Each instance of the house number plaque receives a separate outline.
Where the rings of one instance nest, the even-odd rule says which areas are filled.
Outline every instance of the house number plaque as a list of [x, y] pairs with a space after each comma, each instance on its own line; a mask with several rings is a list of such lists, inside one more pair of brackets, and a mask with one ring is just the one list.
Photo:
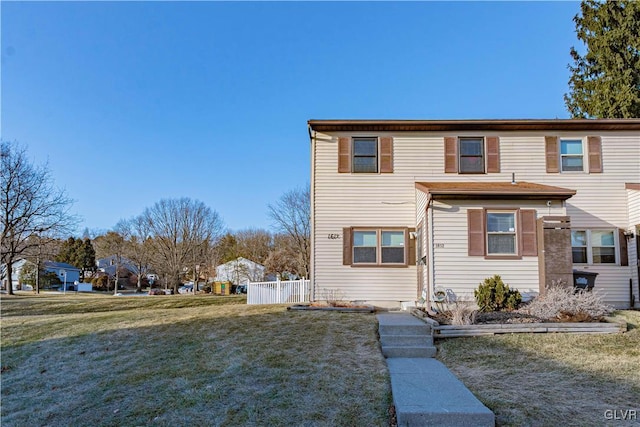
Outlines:
[[443, 243], [435, 243], [435, 248], [444, 248], [445, 246], [445, 244]]
[[328, 239], [333, 240], [340, 239], [340, 234], [328, 234]]

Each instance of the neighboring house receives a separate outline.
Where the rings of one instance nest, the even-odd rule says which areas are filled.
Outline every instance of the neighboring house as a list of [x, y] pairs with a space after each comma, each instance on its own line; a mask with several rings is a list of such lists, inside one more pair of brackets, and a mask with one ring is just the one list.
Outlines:
[[216, 281], [231, 281], [234, 285], [247, 284], [250, 282], [264, 280], [265, 270], [264, 266], [248, 259], [240, 257], [221, 265], [216, 268]]
[[[24, 259], [19, 259], [12, 263], [12, 288], [15, 292], [15, 290], [28, 290], [25, 284], [25, 289], [21, 285], [19, 281], [19, 277], [23, 267], [28, 261]], [[2, 285], [2, 289], [7, 290], [8, 288], [8, 283], [7, 264], [2, 264], [0, 272], [0, 281]]]
[[312, 164], [312, 238], [311, 277], [315, 300], [332, 291], [338, 291], [348, 300], [359, 300], [381, 305], [432, 297], [434, 288], [451, 289], [458, 297], [473, 300], [473, 290], [486, 278], [498, 273], [508, 285], [533, 296], [553, 281], [573, 282], [573, 269], [598, 273], [595, 289], [601, 291], [606, 302], [620, 308], [638, 304], [638, 234], [640, 230], [640, 119], [572, 120], [309, 120]]
[[[115, 277], [116, 269], [116, 265], [118, 262], [118, 258], [114, 255], [108, 257], [99, 259], [96, 260], [96, 266], [98, 271], [108, 274], [111, 277]], [[138, 274], [138, 269], [134, 262], [124, 257], [120, 257], [119, 264], [119, 268], [122, 273], [122, 268], [128, 271], [132, 274]]]
[[55, 273], [60, 280], [67, 288], [74, 285], [74, 283], [79, 282], [80, 278], [80, 274], [81, 270], [69, 264], [60, 262], [48, 261], [43, 261], [43, 272], [46, 273], [51, 272]]
[[[55, 273], [62, 283], [65, 283], [65, 278], [68, 287], [74, 285], [75, 282], [79, 281], [80, 271], [81, 270], [69, 264], [51, 261], [43, 261], [41, 264], [42, 275], [51, 272]], [[23, 285], [19, 283], [20, 274], [25, 265], [30, 262], [24, 259], [19, 259], [13, 263], [12, 276], [13, 290], [33, 290], [29, 285]], [[2, 280], [3, 288], [6, 288], [6, 266], [2, 265]]]

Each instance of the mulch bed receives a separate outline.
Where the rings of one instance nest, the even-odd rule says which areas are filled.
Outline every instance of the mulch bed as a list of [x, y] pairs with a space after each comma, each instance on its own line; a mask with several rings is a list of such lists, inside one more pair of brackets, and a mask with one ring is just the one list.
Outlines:
[[[478, 312], [476, 316], [475, 324], [514, 324], [537, 323], [551, 323], [574, 322], [601, 322], [605, 319], [568, 318], [556, 319], [544, 319], [526, 313], [515, 311], [510, 312], [504, 311], [498, 311], [496, 312]], [[451, 325], [451, 316], [446, 312], [443, 313], [429, 314], [429, 317], [435, 320], [442, 325]]]

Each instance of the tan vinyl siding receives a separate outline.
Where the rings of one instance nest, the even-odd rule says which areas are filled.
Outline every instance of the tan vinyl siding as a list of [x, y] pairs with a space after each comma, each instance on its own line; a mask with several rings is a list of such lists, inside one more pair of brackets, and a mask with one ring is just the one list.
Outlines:
[[[435, 280], [434, 286], [441, 286], [445, 288], [450, 288], [458, 295], [468, 298], [473, 298], [473, 290], [486, 278], [497, 274], [501, 276], [505, 282], [523, 292], [530, 293], [538, 291], [538, 257], [524, 257], [520, 259], [507, 260], [497, 259], [485, 259], [485, 257], [468, 255], [467, 219], [467, 211], [476, 209], [489, 208], [506, 208], [518, 206], [525, 209], [536, 209], [538, 217], [548, 214], [548, 209], [544, 202], [528, 201], [522, 201], [518, 203], [506, 203], [502, 201], [452, 201], [448, 203], [441, 201], [435, 201], [433, 208], [434, 234], [433, 240], [434, 254]], [[564, 215], [564, 210], [559, 206], [551, 210], [551, 215]]]
[[[415, 227], [426, 209], [426, 199], [415, 188], [415, 182], [510, 181], [513, 172], [517, 181], [525, 181], [574, 189], [578, 193], [565, 202], [554, 201], [549, 209], [544, 201], [523, 203], [517, 207], [537, 209], [537, 215], [570, 215], [573, 228], [629, 228], [628, 195], [624, 184], [640, 176], [640, 136], [631, 132], [608, 132], [601, 134], [603, 173], [573, 172], [546, 173], [545, 137], [551, 135], [561, 138], [582, 138], [585, 142], [585, 167], [588, 163], [586, 144], [587, 133], [569, 132], [519, 132], [489, 133], [482, 136], [498, 136], [500, 143], [500, 173], [465, 175], [445, 173], [444, 138], [452, 133], [422, 133], [416, 132], [382, 133], [375, 135], [393, 137], [393, 174], [365, 174], [337, 173], [338, 155], [338, 137], [372, 136], [372, 132], [336, 133], [329, 135], [317, 133], [314, 142], [314, 261], [314, 286], [341, 289], [345, 294], [345, 299], [382, 300], [415, 300], [417, 274], [416, 267], [380, 269], [354, 268], [342, 265], [342, 239], [328, 239], [329, 234], [341, 234], [344, 227], [371, 226]], [[472, 259], [467, 254], [466, 208], [486, 208], [493, 203], [504, 207], [504, 202], [480, 202], [457, 210], [436, 204], [434, 212], [437, 229], [434, 242], [425, 241], [426, 249], [445, 240], [445, 247], [435, 247], [433, 275], [439, 283], [435, 284], [471, 292], [483, 278], [501, 273], [505, 281], [525, 291], [537, 291], [537, 257], [528, 257], [515, 261]], [[628, 301], [629, 267], [609, 266], [597, 268], [602, 271], [595, 287], [607, 290], [609, 301]], [[478, 132], [460, 132], [454, 136], [478, 136]], [[430, 226], [425, 223], [425, 236]]]
[[640, 290], [638, 272], [638, 261], [640, 256], [637, 252], [637, 239], [640, 239], [636, 231], [636, 226], [640, 224], [640, 190], [627, 190], [628, 199], [629, 225], [627, 230], [634, 233], [634, 238], [628, 240], [629, 267], [633, 283], [634, 294], [636, 302], [636, 307], [640, 306]]

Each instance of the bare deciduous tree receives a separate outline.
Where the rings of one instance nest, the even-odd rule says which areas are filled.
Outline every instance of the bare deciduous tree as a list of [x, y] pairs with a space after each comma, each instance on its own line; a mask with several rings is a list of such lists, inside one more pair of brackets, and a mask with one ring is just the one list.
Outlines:
[[96, 237], [94, 240], [94, 244], [96, 251], [96, 258], [102, 258], [113, 257], [113, 262], [115, 265], [115, 276], [114, 295], [118, 293], [118, 288], [120, 268], [125, 250], [125, 239], [119, 232], [113, 231], [108, 231], [105, 235]]
[[148, 223], [142, 215], [126, 220], [120, 220], [116, 226], [116, 230], [124, 237], [124, 255], [135, 264], [137, 271], [137, 282], [136, 291], [140, 293], [142, 286], [142, 278], [149, 272], [151, 264], [153, 246]]
[[156, 263], [161, 271], [170, 278], [175, 292], [177, 289], [181, 272], [198, 262], [207, 260], [198, 260], [208, 252], [209, 246], [216, 243], [223, 231], [223, 223], [217, 212], [207, 207], [204, 203], [187, 198], [178, 199], [163, 199], [144, 211], [143, 216], [148, 226], [157, 258]]
[[5, 265], [9, 294], [13, 294], [12, 279], [12, 263], [24, 254], [36, 248], [40, 240], [33, 236], [57, 236], [70, 232], [77, 222], [76, 218], [68, 212], [73, 201], [67, 197], [64, 191], [55, 187], [47, 165], [41, 166], [33, 165], [27, 157], [26, 148], [14, 143], [0, 142], [0, 219], [2, 227], [0, 239], [0, 262]]
[[309, 277], [310, 263], [310, 189], [308, 184], [306, 187], [294, 189], [282, 195], [274, 205], [268, 204], [269, 216], [274, 220], [274, 224], [277, 231], [286, 235], [291, 239], [291, 243], [297, 255], [296, 271], [293, 272], [305, 277]]

